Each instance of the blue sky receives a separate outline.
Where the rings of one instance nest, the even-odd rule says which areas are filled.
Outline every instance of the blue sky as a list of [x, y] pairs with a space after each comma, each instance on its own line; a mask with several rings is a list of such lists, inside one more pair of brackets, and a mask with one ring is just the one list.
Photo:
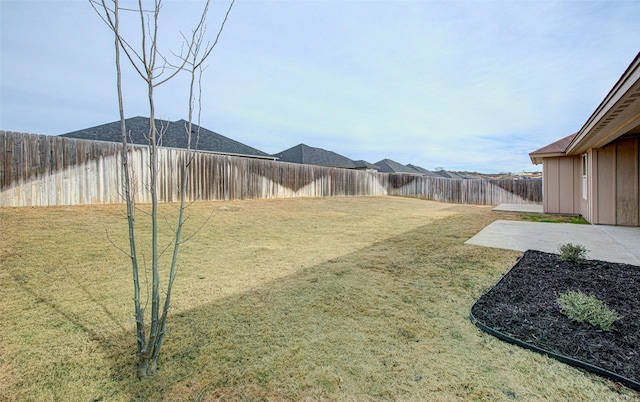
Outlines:
[[[543, 1], [242, 1], [237, 1], [203, 78], [202, 126], [271, 154], [301, 143], [337, 152], [350, 158], [375, 162], [385, 158], [430, 169], [469, 170], [490, 173], [540, 170], [528, 159], [528, 153], [580, 129], [640, 49], [640, 1]], [[86, 1], [22, 1], [0, 0], [0, 129], [41, 134], [56, 135], [118, 120], [112, 36]], [[162, 49], [179, 50], [179, 32], [189, 32], [203, 3], [198, 1], [166, 1], [160, 23]], [[173, 120], [187, 117], [186, 76], [157, 89], [157, 117]], [[125, 112], [127, 116], [148, 115], [145, 88], [130, 68], [125, 70]], [[211, 39], [215, 34], [229, 2], [214, 1], [207, 20]]]

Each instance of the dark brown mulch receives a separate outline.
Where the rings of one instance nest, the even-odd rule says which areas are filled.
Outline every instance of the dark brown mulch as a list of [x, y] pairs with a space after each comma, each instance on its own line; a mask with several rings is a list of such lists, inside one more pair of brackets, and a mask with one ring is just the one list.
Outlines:
[[[606, 370], [640, 384], [640, 267], [631, 265], [591, 260], [580, 264], [560, 260], [558, 255], [528, 250], [511, 270], [488, 292], [480, 298], [472, 308], [472, 316], [482, 324], [507, 336], [556, 354], [572, 358]], [[617, 311], [623, 318], [614, 324], [614, 330], [609, 332], [601, 330], [587, 323], [579, 323], [571, 320], [562, 313], [556, 302], [557, 296], [571, 290], [580, 291], [592, 295]]]

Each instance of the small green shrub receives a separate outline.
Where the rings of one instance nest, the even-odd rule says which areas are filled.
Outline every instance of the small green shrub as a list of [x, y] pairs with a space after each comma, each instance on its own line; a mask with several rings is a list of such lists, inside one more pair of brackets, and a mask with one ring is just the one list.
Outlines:
[[586, 322], [603, 330], [607, 331], [611, 330], [614, 322], [622, 318], [615, 310], [609, 308], [605, 303], [590, 295], [577, 291], [570, 291], [560, 295], [557, 300], [561, 310], [567, 317], [578, 322]]
[[587, 258], [588, 251], [585, 246], [569, 243], [559, 245], [558, 249], [560, 254], [560, 259], [565, 261], [569, 261], [577, 263], [583, 263]]

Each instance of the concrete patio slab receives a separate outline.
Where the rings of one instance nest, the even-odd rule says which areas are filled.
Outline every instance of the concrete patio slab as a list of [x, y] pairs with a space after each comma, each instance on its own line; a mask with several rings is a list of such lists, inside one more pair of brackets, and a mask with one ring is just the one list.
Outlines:
[[540, 204], [501, 204], [492, 209], [495, 211], [518, 212], [532, 213], [537, 214], [543, 214], [543, 206]]
[[619, 262], [640, 266], [640, 227], [628, 227], [597, 225], [586, 225], [562, 223], [524, 222], [517, 221], [497, 220], [464, 243], [474, 245], [514, 250], [518, 251], [535, 250], [553, 253], [558, 253], [558, 246], [567, 243], [583, 245], [589, 250], [587, 258], [615, 262]]

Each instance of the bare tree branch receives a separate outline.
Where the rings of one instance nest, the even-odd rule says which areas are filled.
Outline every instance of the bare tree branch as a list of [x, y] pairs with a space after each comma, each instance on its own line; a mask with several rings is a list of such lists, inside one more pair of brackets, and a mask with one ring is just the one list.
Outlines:
[[[230, 5], [213, 44], [202, 48], [206, 31], [205, 21], [210, 4], [208, 0], [190, 39], [181, 34], [183, 41], [179, 56], [171, 52], [179, 61], [173, 65], [160, 51], [158, 42], [159, 16], [163, 6], [162, 0], [154, 0], [153, 10], [147, 10], [139, 0], [137, 9], [120, 8], [117, 0], [113, 0], [110, 7], [105, 0], [88, 0], [91, 5], [102, 20], [114, 34], [116, 53], [117, 84], [123, 146], [121, 157], [129, 230], [129, 234], [134, 286], [134, 299], [138, 363], [138, 377], [143, 378], [156, 374], [158, 358], [166, 330], [166, 320], [171, 304], [171, 293], [176, 274], [179, 246], [197, 233], [204, 225], [186, 239], [181, 239], [182, 229], [188, 218], [184, 216], [189, 169], [193, 159], [192, 152], [193, 117], [195, 99], [194, 88], [197, 75], [198, 81], [198, 127], [195, 145], [197, 149], [200, 132], [200, 120], [202, 93], [202, 65], [217, 43], [235, 0]], [[173, 229], [174, 237], [159, 249], [158, 218], [159, 178], [159, 148], [170, 127], [163, 122], [156, 124], [154, 89], [175, 77], [182, 71], [189, 71], [191, 75], [189, 94], [189, 119], [185, 129], [187, 137], [186, 156], [181, 167], [180, 204], [177, 224]], [[143, 308], [140, 296], [140, 281], [135, 232], [135, 211], [148, 212], [136, 207], [132, 184], [135, 179], [130, 173], [128, 163], [128, 148], [126, 124], [124, 112], [120, 64], [120, 53], [121, 49], [140, 77], [146, 82], [149, 111], [149, 129], [145, 136], [149, 143], [149, 167], [150, 177], [149, 189], [151, 196], [151, 284], [148, 278], [148, 267], [144, 253], [141, 254], [147, 297]], [[140, 41], [139, 46], [134, 46], [120, 33], [119, 16], [120, 11], [136, 13], [138, 18]], [[166, 289], [160, 283], [159, 259], [173, 244], [173, 251]], [[150, 328], [146, 328], [145, 321], [149, 299], [151, 303]], [[161, 314], [161, 289], [165, 296]], [[145, 184], [136, 182], [136, 187]]]
[[[226, 13], [223, 21], [221, 24], [220, 29], [219, 29], [214, 42], [205, 53], [198, 64], [193, 66], [195, 69], [195, 67], [199, 67], [209, 56], [212, 51], [217, 44], [225, 25], [227, 21], [232, 8], [236, 0], [232, 0], [230, 5]], [[208, 6], [208, 1], [207, 3], [207, 8]]]
[[107, 239], [111, 244], [113, 247], [120, 251], [128, 257], [131, 258], [131, 254], [132, 253], [128, 252], [119, 246], [113, 241], [109, 235], [108, 229], [105, 226], [105, 234]]

